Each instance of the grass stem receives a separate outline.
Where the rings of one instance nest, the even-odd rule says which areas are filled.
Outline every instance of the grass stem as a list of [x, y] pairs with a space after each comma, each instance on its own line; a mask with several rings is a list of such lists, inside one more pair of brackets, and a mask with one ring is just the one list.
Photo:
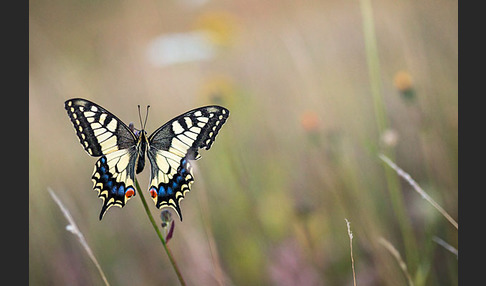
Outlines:
[[457, 230], [458, 228], [458, 224], [446, 211], [427, 194], [416, 182], [409, 174], [404, 171], [389, 159], [389, 158], [382, 154], [378, 157], [394, 170], [396, 171], [398, 175], [407, 181], [414, 189], [419, 195], [428, 202], [446, 218]]
[[355, 286], [357, 285], [356, 280], [355, 266], [353, 254], [353, 250], [352, 243], [353, 235], [350, 228], [350, 223], [345, 217], [345, 219], [347, 226], [348, 235], [350, 240], [350, 252], [352, 265], [353, 277], [353, 285]]
[[[363, 31], [370, 86], [374, 109], [375, 121], [377, 125], [378, 137], [382, 135], [388, 127], [388, 120], [382, 92], [382, 85], [379, 56], [376, 33], [375, 35], [373, 8], [370, 0], [359, 0], [362, 17]], [[384, 168], [385, 176], [392, 206], [395, 212], [405, 245], [406, 256], [409, 266], [414, 270], [418, 263], [417, 248], [417, 244], [411, 226], [411, 224], [406, 214], [398, 178], [391, 170]], [[394, 158], [393, 150], [386, 150], [387, 156]]]
[[67, 208], [65, 207], [57, 196], [52, 189], [48, 187], [48, 191], [53, 199], [60, 208], [63, 214], [66, 218], [70, 224], [65, 228], [78, 237], [81, 244], [96, 267], [101, 277], [105, 284], [105, 285], [109, 286], [110, 285], [103, 271], [94, 254], [86, 241], [83, 234], [82, 234]]
[[415, 284], [414, 283], [409, 272], [406, 264], [403, 260], [398, 250], [387, 240], [382, 237], [379, 238], [379, 243], [389, 251], [391, 255], [395, 258], [403, 272], [407, 280], [408, 284], [408, 285], [412, 286]]
[[435, 242], [447, 250], [452, 253], [458, 258], [458, 250], [440, 238], [436, 236], [435, 236], [431, 239]]
[[165, 251], [178, 278], [181, 285], [185, 286], [186, 284], [179, 269], [175, 260], [167, 244], [152, 215], [144, 197], [140, 187], [137, 179], [135, 177], [135, 185], [139, 194], [146, 213], [154, 229], [162, 244]]

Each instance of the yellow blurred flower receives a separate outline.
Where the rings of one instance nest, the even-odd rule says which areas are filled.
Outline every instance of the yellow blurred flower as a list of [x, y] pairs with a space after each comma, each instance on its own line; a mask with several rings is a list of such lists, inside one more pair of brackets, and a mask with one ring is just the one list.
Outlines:
[[236, 17], [232, 14], [228, 12], [224, 11], [211, 11], [203, 14], [197, 18], [195, 24], [195, 28], [199, 30], [203, 30], [209, 33], [210, 40], [216, 45], [225, 47], [230, 46], [234, 43], [237, 35], [238, 26]]
[[201, 91], [200, 93], [204, 103], [216, 104], [225, 105], [225, 106], [230, 105], [234, 98], [234, 94], [236, 93], [236, 89], [235, 85], [233, 81], [229, 76], [223, 75], [214, 75], [203, 82], [203, 83], [200, 89]]

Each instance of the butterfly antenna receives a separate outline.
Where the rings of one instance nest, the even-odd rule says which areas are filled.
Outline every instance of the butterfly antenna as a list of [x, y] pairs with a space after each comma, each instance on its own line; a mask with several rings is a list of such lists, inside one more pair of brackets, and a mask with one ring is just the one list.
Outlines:
[[148, 113], [150, 105], [147, 105], [146, 114], [145, 120], [143, 126], [144, 131], [145, 129], [146, 124], [148, 117], [148, 115], [149, 111]]
[[140, 105], [137, 105], [138, 109], [139, 119], [142, 129], [143, 129], [141, 115]]

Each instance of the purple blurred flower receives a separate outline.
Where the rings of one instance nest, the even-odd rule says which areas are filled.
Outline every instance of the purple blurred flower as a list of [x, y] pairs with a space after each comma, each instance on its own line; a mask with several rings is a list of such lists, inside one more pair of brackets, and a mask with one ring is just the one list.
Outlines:
[[301, 248], [295, 240], [290, 239], [285, 241], [274, 249], [272, 256], [272, 261], [269, 266], [270, 278], [274, 285], [285, 286], [292, 286], [296, 285], [300, 286], [315, 285], [322, 285], [322, 281], [319, 281], [319, 276], [316, 270], [308, 263], [303, 254]]
[[165, 240], [167, 244], [171, 238], [172, 238], [175, 226], [175, 223], [172, 218], [171, 214], [169, 210], [162, 210], [161, 215], [161, 219], [162, 221], [161, 226], [163, 230], [165, 235]]

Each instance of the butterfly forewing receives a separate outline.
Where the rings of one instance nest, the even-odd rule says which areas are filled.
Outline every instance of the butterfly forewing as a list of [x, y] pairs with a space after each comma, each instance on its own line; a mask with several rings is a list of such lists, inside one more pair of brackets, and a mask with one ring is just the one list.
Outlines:
[[96, 163], [92, 177], [93, 185], [93, 189], [98, 192], [98, 196], [103, 200], [102, 208], [99, 219], [101, 220], [106, 211], [112, 206], [116, 206], [123, 207], [129, 198], [135, 195], [134, 182], [134, 167], [137, 156], [136, 147], [137, 138], [133, 133], [122, 121], [102, 107], [92, 102], [82, 99], [72, 99], [65, 102], [65, 107], [76, 131], [78, 137], [86, 152], [92, 156], [101, 157]]
[[180, 202], [184, 197], [186, 192], [190, 191], [191, 186], [194, 180], [192, 172], [192, 168], [188, 160], [199, 159], [198, 148], [210, 149], [220, 129], [225, 122], [229, 115], [229, 111], [223, 107], [217, 106], [208, 106], [189, 111], [171, 120], [155, 131], [148, 139], [148, 148], [147, 153], [151, 166], [151, 177], [149, 191], [157, 207], [162, 208], [167, 206], [174, 208], [182, 221], [180, 206]]
[[72, 99], [65, 102], [65, 107], [76, 131], [78, 137], [85, 150], [92, 156], [100, 156], [114, 151], [128, 148], [135, 145], [137, 138], [125, 124], [115, 116], [100, 106], [92, 102], [82, 99]]

